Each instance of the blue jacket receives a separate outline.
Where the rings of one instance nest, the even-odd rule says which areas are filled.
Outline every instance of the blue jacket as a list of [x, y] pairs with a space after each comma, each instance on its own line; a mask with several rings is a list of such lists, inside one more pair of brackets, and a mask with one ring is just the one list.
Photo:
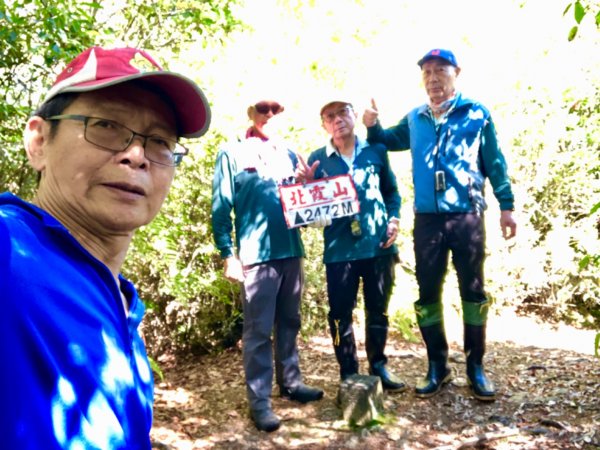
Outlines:
[[[499, 148], [494, 125], [489, 112], [484, 106], [457, 93], [445, 120], [441, 121], [437, 126], [426, 104], [410, 111], [397, 125], [385, 130], [378, 124], [368, 128], [368, 140], [372, 143], [382, 143], [390, 150], [400, 150], [411, 149], [415, 199], [414, 208], [416, 213], [460, 213], [482, 211], [486, 208], [484, 197], [485, 178], [488, 177], [501, 210], [512, 210], [515, 206], [505, 159]], [[446, 189], [435, 190], [435, 171], [442, 171], [445, 176]]]
[[[150, 432], [152, 421], [153, 389], [152, 373], [138, 329], [144, 312], [144, 307], [132, 284], [121, 277], [119, 287], [109, 269], [80, 245], [64, 226], [46, 212], [9, 194], [1, 194], [0, 199], [0, 338], [0, 355], [3, 365], [0, 375], [0, 434], [3, 448], [24, 450], [43, 449], [47, 450], [79, 448], [92, 449], [150, 449]], [[128, 299], [129, 311], [126, 317], [119, 289]]]
[[297, 161], [296, 155], [281, 144], [276, 144], [276, 151], [271, 141], [263, 142], [256, 137], [232, 143], [220, 151], [217, 158], [213, 181], [212, 208], [212, 224], [214, 241], [222, 257], [226, 258], [235, 254], [232, 238], [233, 225], [232, 212], [235, 216], [235, 235], [239, 258], [244, 265], [248, 265], [291, 257], [301, 257], [305, 255], [299, 229], [287, 229], [278, 189], [279, 183], [291, 181]]
[[357, 192], [360, 210], [358, 217], [361, 229], [361, 237], [354, 237], [351, 231], [351, 222], [354, 218], [350, 216], [333, 219], [332, 224], [324, 228], [324, 263], [330, 263], [365, 259], [399, 252], [394, 244], [384, 250], [379, 246], [386, 232], [389, 218], [398, 217], [401, 201], [395, 176], [390, 166], [386, 150], [382, 145], [370, 145], [356, 137], [355, 155], [351, 170], [332, 145], [331, 142], [326, 146], [312, 152], [308, 160], [309, 165], [318, 160], [320, 163], [315, 172], [315, 179], [351, 173]]

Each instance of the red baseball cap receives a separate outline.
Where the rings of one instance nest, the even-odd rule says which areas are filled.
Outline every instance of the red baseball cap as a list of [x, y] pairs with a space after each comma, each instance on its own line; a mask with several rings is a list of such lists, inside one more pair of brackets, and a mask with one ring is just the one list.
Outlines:
[[132, 80], [141, 79], [158, 87], [171, 101], [174, 107], [178, 123], [182, 136], [188, 138], [196, 138], [205, 134], [209, 127], [211, 118], [210, 106], [203, 92], [194, 81], [180, 74], [164, 70], [148, 53], [142, 50], [130, 47], [106, 49], [96, 46], [87, 49], [70, 62], [57, 78], [46, 97], [44, 103], [61, 93], [70, 92], [89, 92]]

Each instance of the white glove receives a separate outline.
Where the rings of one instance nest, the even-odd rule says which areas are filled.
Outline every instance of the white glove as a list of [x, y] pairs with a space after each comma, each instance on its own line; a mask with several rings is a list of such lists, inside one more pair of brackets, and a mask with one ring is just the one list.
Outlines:
[[323, 228], [323, 227], [331, 225], [332, 221], [332, 217], [327, 214], [323, 214], [325, 215], [320, 215], [316, 217], [315, 221], [308, 224], [309, 227], [316, 228]]

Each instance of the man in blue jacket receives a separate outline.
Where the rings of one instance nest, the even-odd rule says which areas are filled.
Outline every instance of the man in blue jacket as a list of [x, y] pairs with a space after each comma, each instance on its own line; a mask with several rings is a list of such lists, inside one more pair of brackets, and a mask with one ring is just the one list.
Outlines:
[[[296, 154], [274, 136], [269, 136], [266, 125], [276, 115], [283, 112], [284, 107], [276, 101], [264, 99], [248, 107], [247, 114], [252, 123], [248, 129], [244, 140], [231, 143], [218, 153], [213, 182], [212, 213], [213, 237], [224, 263], [224, 276], [230, 281], [243, 283], [243, 361], [251, 419], [259, 430], [270, 432], [280, 428], [280, 419], [272, 412], [271, 399], [273, 372], [273, 345], [271, 334], [274, 327], [275, 375], [282, 396], [304, 403], [321, 399], [324, 391], [303, 385], [299, 364], [297, 337], [301, 324], [300, 307], [303, 285], [303, 258], [305, 254], [299, 230], [287, 228], [278, 191], [279, 185], [294, 182], [294, 170], [297, 160]], [[234, 246], [231, 234], [234, 229], [236, 241]]]
[[153, 378], [145, 347], [138, 330], [145, 308], [133, 285], [119, 273], [136, 229], [149, 223], [157, 214], [166, 197], [179, 164], [188, 151], [178, 142], [179, 137], [198, 138], [207, 131], [210, 121], [210, 107], [200, 88], [189, 78], [164, 70], [144, 51], [133, 48], [106, 49], [94, 46], [80, 54], [62, 71], [40, 107], [27, 122], [24, 142], [29, 163], [40, 175], [39, 187], [31, 203], [7, 193], [0, 195], [0, 357], [4, 364], [0, 374], [0, 432], [3, 448], [24, 450], [91, 449], [150, 449], [153, 399]]
[[350, 173], [357, 192], [360, 212], [355, 215], [333, 219], [330, 225], [324, 228], [324, 261], [326, 269], [327, 287], [329, 306], [328, 321], [342, 380], [359, 372], [359, 366], [353, 328], [353, 310], [356, 305], [359, 285], [362, 278], [366, 321], [365, 344], [370, 373], [380, 377], [384, 390], [400, 392], [406, 389], [406, 384], [388, 369], [385, 351], [389, 324], [387, 312], [394, 283], [398, 251], [394, 243], [398, 233], [400, 202], [396, 179], [391, 169], [385, 146], [378, 144], [370, 145], [354, 133], [356, 114], [351, 103], [346, 99], [338, 99], [329, 102], [322, 107], [320, 113], [323, 127], [330, 136], [327, 144], [311, 153], [307, 164], [301, 163], [298, 168], [299, 177], [307, 179], [317, 179]]
[[411, 149], [415, 200], [414, 245], [419, 298], [415, 305], [418, 323], [427, 348], [428, 362], [428, 374], [416, 387], [416, 394], [421, 397], [429, 397], [438, 393], [443, 385], [451, 380], [452, 372], [448, 365], [448, 346], [443, 325], [442, 288], [450, 252], [457, 273], [463, 310], [464, 332], [464, 349], [467, 356], [467, 378], [475, 397], [481, 400], [490, 401], [495, 399], [495, 388], [484, 372], [485, 330], [489, 305], [484, 289], [483, 267], [485, 254], [485, 242], [483, 212], [485, 208], [484, 189], [485, 177], [489, 179], [501, 210], [500, 226], [505, 240], [516, 235], [516, 224], [512, 216], [514, 201], [504, 156], [498, 146], [495, 129], [490, 113], [483, 105], [464, 96], [455, 90], [455, 81], [461, 70], [452, 51], [433, 48], [418, 61], [429, 102], [412, 110], [395, 126], [384, 130], [379, 122], [375, 102], [364, 112], [363, 121], [368, 129], [368, 140], [372, 143], [382, 143], [390, 150]]

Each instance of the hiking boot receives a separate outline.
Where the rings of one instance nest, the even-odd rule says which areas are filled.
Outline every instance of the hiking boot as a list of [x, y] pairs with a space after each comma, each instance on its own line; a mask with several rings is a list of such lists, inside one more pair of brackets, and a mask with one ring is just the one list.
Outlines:
[[281, 423], [280, 419], [276, 416], [270, 408], [258, 410], [250, 410], [250, 417], [259, 431], [272, 432], [280, 428]]
[[308, 386], [304, 384], [300, 384], [295, 387], [290, 389], [284, 388], [280, 389], [281, 396], [304, 404], [309, 402], [316, 401], [322, 399], [324, 394], [322, 389], [314, 388]]

